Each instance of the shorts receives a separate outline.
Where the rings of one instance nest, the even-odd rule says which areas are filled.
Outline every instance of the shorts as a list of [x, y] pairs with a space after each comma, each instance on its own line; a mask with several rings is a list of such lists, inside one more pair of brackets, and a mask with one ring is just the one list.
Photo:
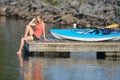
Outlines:
[[37, 38], [34, 34], [32, 35], [34, 40], [39, 40], [39, 38]]

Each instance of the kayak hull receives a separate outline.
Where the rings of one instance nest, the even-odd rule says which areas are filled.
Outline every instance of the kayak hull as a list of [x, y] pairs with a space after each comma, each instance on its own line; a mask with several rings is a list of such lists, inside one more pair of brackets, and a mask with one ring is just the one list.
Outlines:
[[116, 40], [120, 39], [119, 35], [120, 37], [120, 33], [109, 34], [103, 35], [101, 31], [99, 31], [98, 35], [95, 31], [94, 33], [94, 28], [93, 30], [91, 29], [65, 29], [67, 30], [63, 29], [51, 29], [50, 31], [52, 35], [56, 38], [61, 39], [68, 39], [72, 40], [87, 41], [101, 41], [112, 40]]

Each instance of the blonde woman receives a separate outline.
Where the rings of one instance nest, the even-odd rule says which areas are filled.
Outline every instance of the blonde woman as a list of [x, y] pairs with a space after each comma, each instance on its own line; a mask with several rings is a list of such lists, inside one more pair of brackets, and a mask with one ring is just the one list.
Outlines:
[[[42, 34], [43, 34], [44, 38], [45, 42], [46, 41], [45, 28], [45, 23], [43, 21], [42, 16], [36, 16], [33, 20], [29, 22], [29, 23], [26, 27], [25, 33], [23, 38], [21, 38], [20, 47], [17, 53], [18, 54], [22, 54], [22, 50], [24, 45], [24, 41], [27, 40], [39, 40]], [[35, 28], [35, 30], [33, 30], [32, 26], [36, 27]], [[29, 34], [29, 35], [28, 36], [28, 34]]]

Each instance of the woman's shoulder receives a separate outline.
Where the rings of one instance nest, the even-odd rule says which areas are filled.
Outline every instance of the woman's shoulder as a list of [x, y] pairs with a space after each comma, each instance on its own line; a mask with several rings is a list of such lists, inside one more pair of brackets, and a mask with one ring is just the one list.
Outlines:
[[44, 22], [40, 23], [44, 26], [45, 26], [45, 23]]

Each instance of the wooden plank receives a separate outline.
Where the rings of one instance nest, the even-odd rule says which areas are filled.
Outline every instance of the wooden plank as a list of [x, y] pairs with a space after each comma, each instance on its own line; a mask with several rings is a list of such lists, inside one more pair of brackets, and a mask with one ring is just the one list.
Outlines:
[[29, 52], [120, 52], [120, 42], [118, 41], [114, 42], [116, 41], [112, 41], [98, 42], [84, 42], [80, 41], [68, 40], [59, 40], [55, 38], [49, 36], [49, 37], [46, 38], [50, 41], [47, 41], [47, 42], [43, 40], [43, 36], [40, 40], [36, 41], [26, 41], [27, 47]]
[[52, 40], [52, 38], [48, 38], [48, 40], [50, 41], [46, 42], [45, 41], [41, 39], [40, 41], [26, 41], [28, 45], [28, 48], [29, 52], [120, 52], [120, 43], [118, 42], [113, 42], [107, 41], [109, 42], [105, 41], [107, 42], [84, 42], [78, 41], [62, 40], [58, 40], [53, 38]]

